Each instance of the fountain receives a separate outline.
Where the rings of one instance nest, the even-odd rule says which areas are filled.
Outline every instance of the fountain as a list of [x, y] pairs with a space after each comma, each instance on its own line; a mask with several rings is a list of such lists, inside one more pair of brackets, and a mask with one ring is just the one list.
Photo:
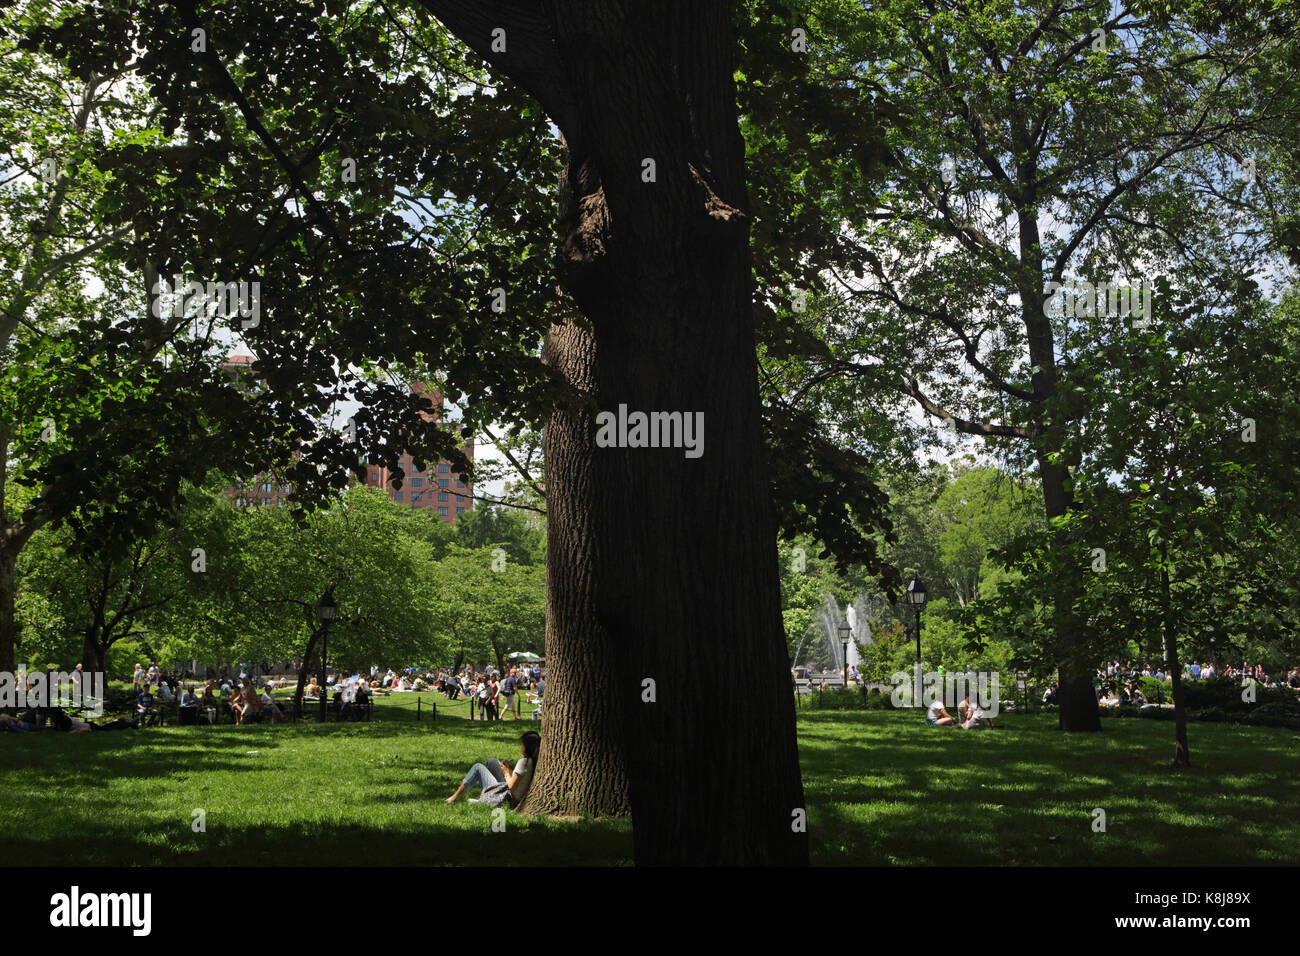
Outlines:
[[844, 654], [839, 629], [846, 622], [850, 629], [851, 639], [848, 645], [848, 668], [855, 673], [861, 662], [857, 644], [873, 644], [872, 625], [877, 619], [883, 603], [879, 598], [861, 593], [842, 610], [834, 596], [826, 595], [816, 618], [796, 648], [793, 666], [804, 668], [809, 676], [813, 674], [832, 676], [842, 675], [845, 667]]

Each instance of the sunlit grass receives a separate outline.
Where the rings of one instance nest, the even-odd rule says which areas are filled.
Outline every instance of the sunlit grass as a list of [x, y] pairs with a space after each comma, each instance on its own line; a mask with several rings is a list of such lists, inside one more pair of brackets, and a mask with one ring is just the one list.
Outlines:
[[[462, 718], [467, 707], [425, 694], [415, 721], [416, 694], [378, 700], [374, 724], [178, 727], [115, 733], [0, 736], [0, 852], [9, 864], [628, 864], [631, 860], [631, 830], [628, 821], [560, 821], [509, 814], [510, 840], [494, 834], [487, 808], [442, 802], [472, 761], [516, 753], [518, 734], [534, 722], [472, 723]], [[927, 727], [914, 715], [885, 712], [802, 713], [800, 735], [814, 862], [824, 864], [1251, 864], [1300, 862], [1300, 826], [1293, 799], [1300, 762], [1296, 736], [1289, 731], [1213, 724], [1192, 725], [1192, 769], [1171, 770], [1171, 725], [1135, 719], [1108, 721], [1102, 735], [1062, 736], [1048, 717], [1003, 717], [996, 732]], [[1106, 833], [1092, 830], [1095, 808], [1106, 810]], [[196, 809], [206, 811], [206, 833], [191, 829]]]

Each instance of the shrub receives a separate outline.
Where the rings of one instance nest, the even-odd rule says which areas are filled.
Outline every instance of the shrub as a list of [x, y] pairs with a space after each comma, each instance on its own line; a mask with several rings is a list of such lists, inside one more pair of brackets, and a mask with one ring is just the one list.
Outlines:
[[862, 693], [858, 688], [834, 688], [821, 692], [814, 691], [806, 696], [808, 700], [802, 705], [816, 709], [831, 710], [865, 710], [886, 709], [888, 705], [888, 696], [877, 692]]

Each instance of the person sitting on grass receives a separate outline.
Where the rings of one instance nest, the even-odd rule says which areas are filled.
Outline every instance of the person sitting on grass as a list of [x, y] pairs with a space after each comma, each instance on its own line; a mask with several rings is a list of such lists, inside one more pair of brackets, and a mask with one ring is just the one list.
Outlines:
[[269, 684], [264, 689], [259, 699], [261, 704], [261, 710], [263, 714], [269, 716], [273, 725], [284, 719], [284, 714], [276, 702], [271, 692], [271, 688]]
[[937, 697], [929, 706], [926, 713], [925, 721], [928, 726], [943, 726], [952, 725], [957, 722], [946, 710], [942, 699]]
[[250, 700], [253, 695], [251, 688], [247, 688], [241, 681], [232, 697], [230, 704], [235, 724], [240, 726], [251, 713], [251, 704]]
[[994, 726], [992, 719], [986, 715], [983, 709], [977, 703], [970, 705], [969, 715], [968, 719], [959, 725], [963, 729], [980, 729], [993, 728]]
[[155, 703], [150, 684], [146, 682], [137, 698], [136, 711], [137, 721], [141, 721], [147, 726], [153, 726], [158, 723], [161, 715]]
[[540, 735], [535, 731], [527, 731], [520, 737], [522, 757], [516, 762], [513, 772], [509, 768], [509, 762], [490, 758], [484, 763], [477, 763], [473, 765], [455, 792], [445, 800], [447, 804], [451, 804], [474, 787], [482, 788], [479, 798], [469, 800], [473, 803], [482, 803], [495, 806], [504, 803], [513, 809], [523, 802], [535, 771], [540, 745]]
[[250, 681], [244, 690], [244, 712], [243, 717], [245, 722], [261, 722], [263, 703], [257, 690]]

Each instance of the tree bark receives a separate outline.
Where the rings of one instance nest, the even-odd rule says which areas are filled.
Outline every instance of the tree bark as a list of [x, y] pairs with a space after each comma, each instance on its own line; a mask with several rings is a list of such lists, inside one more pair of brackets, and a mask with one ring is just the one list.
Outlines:
[[84, 670], [89, 673], [106, 672], [107, 648], [102, 646], [95, 632], [88, 628], [83, 638], [81, 661]]
[[1190, 754], [1188, 742], [1186, 710], [1182, 684], [1180, 656], [1178, 652], [1176, 624], [1174, 618], [1170, 590], [1170, 580], [1167, 559], [1167, 546], [1161, 544], [1161, 599], [1162, 619], [1161, 623], [1167, 667], [1171, 677], [1171, 686], [1174, 709], [1175, 735], [1175, 750], [1173, 766], [1179, 768], [1190, 766]]
[[[556, 411], [543, 431], [547, 500], [547, 605], [545, 642], [547, 669], [537, 773], [524, 805], [529, 812], [607, 816], [628, 814], [630, 805], [623, 739], [623, 709], [616, 696], [614, 637], [596, 618], [596, 576], [600, 562], [594, 548], [594, 493], [592, 459], [596, 451], [592, 416], [575, 411]], [[574, 322], [550, 328], [542, 355], [575, 389], [588, 394], [594, 391], [594, 339], [590, 330]]]
[[0, 671], [11, 673], [16, 672], [16, 654], [18, 631], [16, 615], [16, 549], [0, 545]]
[[[604, 411], [666, 411], [704, 417], [703, 454], [689, 459], [683, 448], [597, 447], [591, 458], [590, 524], [596, 624], [611, 636], [615, 655], [612, 693], [622, 714], [636, 859], [641, 864], [806, 864], [807, 838], [785, 643], [780, 614], [775, 522], [762, 439], [752, 311], [743, 145], [736, 120], [730, 3], [625, 9], [614, 3], [565, 3], [573, 15], [557, 17], [557, 45], [569, 68], [577, 119], [566, 131], [573, 213], [562, 220], [561, 266], [564, 283], [593, 327], [596, 407]], [[733, 680], [738, 660], [746, 662], [749, 681]]]
[[[1050, 419], [1048, 410], [1057, 392], [1058, 376], [1052, 325], [1043, 310], [1043, 259], [1037, 210], [1031, 198], [1019, 207], [1019, 257], [1022, 267], [1019, 289], [1029, 355], [1032, 389], [1038, 400], [1031, 405], [1031, 415], [1037, 431], [1036, 454], [1042, 486], [1045, 515], [1049, 523], [1067, 513], [1072, 503], [1067, 464], [1057, 458], [1064, 444], [1065, 421]], [[1056, 592], [1052, 620], [1058, 656], [1058, 728], [1066, 732], [1100, 731], [1101, 725], [1084, 631], [1074, 609], [1083, 590], [1080, 569], [1068, 575]], [[1048, 530], [1058, 548], [1071, 550], [1071, 543], [1058, 531]]]
[[[312, 626], [311, 636], [302, 656], [302, 661], [298, 674], [297, 685], [294, 696], [294, 713], [299, 716], [303, 716], [303, 698], [308, 672], [317, 643], [319, 635], [319, 627]], [[321, 676], [321, 693], [324, 693], [324, 677]]]
[[[642, 864], [800, 864], [809, 860], [794, 715], [779, 599], [775, 522], [762, 439], [754, 334], [744, 159], [734, 88], [732, 5], [728, 0], [699, 0], [691, 4], [634, 4], [617, 0], [555, 0], [546, 4], [423, 0], [425, 6], [471, 47], [533, 94], [563, 132], [569, 151], [559, 262], [562, 281], [591, 325], [596, 409], [704, 415], [703, 455], [687, 459], [683, 447], [589, 447], [590, 438], [553, 429], [549, 440], [575, 457], [553, 474], [569, 489], [548, 487], [548, 537], [560, 540], [548, 553], [548, 607], [563, 619], [548, 628], [548, 671], [553, 646], [560, 655], [555, 690], [548, 686], [542, 760], [565, 762], [565, 731], [583, 737], [596, 718], [578, 710], [609, 705], [626, 763], [636, 858]], [[500, 25], [509, 39], [500, 52], [492, 50], [491, 32]], [[585, 761], [571, 780], [594, 782]], [[734, 679], [738, 662], [744, 662], [746, 681]]]

